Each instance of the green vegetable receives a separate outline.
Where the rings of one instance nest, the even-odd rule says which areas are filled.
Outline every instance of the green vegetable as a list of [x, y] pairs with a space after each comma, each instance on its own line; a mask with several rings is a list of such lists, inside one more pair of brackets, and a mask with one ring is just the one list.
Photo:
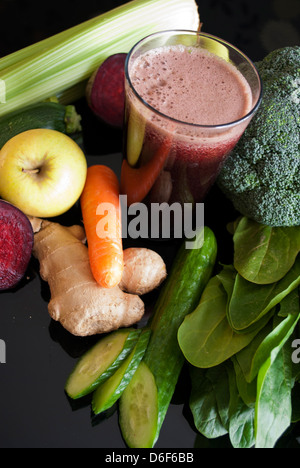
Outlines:
[[292, 408], [291, 392], [292, 390], [292, 362], [289, 350], [290, 346], [278, 349], [274, 348], [271, 352], [270, 356], [260, 368], [257, 380], [257, 397], [255, 411], [255, 444], [256, 448], [273, 448], [279, 438], [291, 424]]
[[244, 333], [249, 331], [250, 327], [252, 327], [286, 297], [291, 291], [299, 286], [300, 282], [300, 257], [297, 257], [296, 262], [287, 274], [279, 281], [271, 284], [263, 285], [259, 285], [249, 282], [237, 274], [228, 310], [227, 317], [232, 328], [237, 332]]
[[[239, 362], [237, 358], [238, 354], [232, 357], [231, 360], [233, 364], [236, 379], [236, 383], [239, 395], [244, 403], [250, 408], [254, 408], [255, 404], [257, 391], [256, 390], [256, 382], [255, 378], [251, 383], [247, 381]], [[248, 348], [252, 345], [250, 344], [247, 348]], [[250, 343], [253, 343], [254, 339], [253, 341]]]
[[283, 319], [276, 315], [248, 346], [231, 358], [219, 365], [206, 369], [190, 367], [192, 387], [190, 399], [190, 407], [196, 427], [201, 434], [208, 438], [218, 438], [228, 433], [231, 444], [234, 448], [273, 448], [284, 432], [298, 416], [299, 400], [296, 396], [297, 388], [293, 394], [293, 389], [297, 386], [293, 372], [293, 365], [291, 357], [292, 343], [295, 335], [296, 327], [300, 320], [299, 293], [298, 294], [298, 313], [292, 312], [287, 318]]
[[0, 119], [0, 148], [2, 148], [7, 141], [19, 133], [32, 129], [41, 128], [56, 130], [63, 133], [72, 134], [81, 131], [81, 127], [80, 122], [81, 118], [77, 113], [75, 107], [72, 105], [64, 106], [55, 102], [42, 102], [27, 107], [21, 110], [8, 114]]
[[98, 386], [110, 377], [117, 370], [136, 344], [141, 331], [129, 328], [130, 329], [120, 329], [112, 333], [107, 335], [103, 338], [80, 358], [68, 379], [65, 386], [65, 390], [69, 397], [73, 399], [78, 399], [86, 395], [91, 393], [98, 388]]
[[133, 0], [98, 16], [0, 59], [0, 116], [33, 103], [41, 101], [55, 95], [60, 96], [61, 102], [72, 102], [76, 99], [85, 95], [87, 81], [104, 60], [114, 53], [123, 52], [128, 52], [134, 44], [147, 35], [161, 30], [181, 28], [198, 30], [199, 24], [199, 18], [197, 6], [194, 0]]
[[205, 370], [190, 366], [190, 373], [192, 385], [191, 393], [189, 402], [195, 425], [197, 429], [200, 433], [208, 438], [218, 438], [228, 433], [228, 412], [230, 396], [228, 381], [228, 373], [225, 365], [222, 365]]
[[225, 164], [218, 178], [218, 184], [222, 191], [232, 202], [235, 208], [243, 215], [268, 226], [300, 226], [300, 116], [299, 112], [300, 94], [299, 72], [300, 68], [300, 46], [282, 48], [272, 52], [260, 62], [256, 64], [264, 85], [264, 94], [261, 106]]
[[120, 404], [119, 408], [120, 412], [120, 425], [124, 439], [130, 448], [147, 448], [151, 447], [156, 435], [158, 420], [158, 393], [156, 383], [152, 373], [144, 361], [142, 360], [129, 384], [124, 391], [120, 399]]
[[137, 343], [130, 354], [108, 380], [105, 380], [97, 389], [93, 394], [92, 405], [93, 412], [96, 414], [103, 412], [112, 407], [119, 398], [131, 380], [137, 368], [145, 353], [150, 337], [150, 330], [147, 329], [142, 331]]
[[[249, 344], [255, 336], [258, 330], [250, 333], [240, 334], [236, 333], [230, 325], [227, 318], [227, 305], [230, 298], [225, 290], [219, 275], [211, 278], [203, 293], [198, 307], [190, 314], [186, 316], [179, 329], [178, 336], [179, 345], [187, 361], [194, 366], [203, 368], [207, 368], [215, 366], [225, 361]], [[222, 274], [228, 276], [227, 272], [223, 270]], [[234, 283], [234, 277], [230, 280]]]
[[269, 284], [278, 281], [284, 277], [293, 265], [300, 250], [300, 227], [276, 227], [266, 226], [244, 217], [239, 222], [235, 230], [233, 238], [234, 242], [234, 267], [243, 278], [251, 282], [258, 284]]
[[[263, 329], [251, 343], [251, 344], [235, 355], [244, 376], [247, 382], [252, 382], [257, 376], [260, 368], [264, 362], [266, 362], [271, 353], [274, 348], [279, 349], [280, 346], [283, 346], [293, 333], [299, 320], [299, 303], [297, 313], [290, 313], [284, 318], [279, 319], [276, 315], [274, 320], [269, 322], [267, 326]], [[294, 294], [297, 296], [298, 302], [299, 300], [298, 290], [294, 290], [287, 298], [293, 298]]]
[[299, 419], [299, 366], [296, 362], [293, 348], [300, 344], [300, 279], [299, 228], [270, 228], [243, 218], [233, 223], [234, 252], [241, 272], [253, 281], [246, 280], [232, 265], [226, 265], [208, 282], [197, 308], [185, 318], [178, 331], [178, 341], [186, 358], [190, 364], [191, 384], [190, 407], [196, 428], [203, 436], [212, 439], [227, 435], [232, 446], [236, 448], [271, 448], [276, 446], [279, 439], [291, 424]]
[[238, 380], [235, 373], [234, 366], [227, 365], [227, 369], [229, 378], [229, 384], [230, 398], [228, 415], [229, 413], [228, 432], [230, 440], [234, 448], [252, 448], [255, 444], [255, 433], [254, 426], [255, 412], [253, 406], [245, 403], [238, 387]]
[[[179, 347], [177, 338], [178, 330], [185, 316], [195, 308], [199, 301], [202, 293], [211, 276], [215, 264], [217, 252], [217, 245], [215, 236], [209, 228], [204, 227], [204, 243], [200, 248], [186, 249], [184, 244], [176, 256], [172, 269], [157, 301], [153, 315], [149, 325], [152, 332], [148, 347], [142, 362], [147, 366], [148, 372], [152, 374], [157, 389], [158, 407], [148, 407], [149, 422], [143, 424], [143, 440], [147, 440], [147, 445], [142, 448], [154, 446], [159, 436], [160, 430], [176, 387], [177, 382], [184, 363], [184, 357]], [[139, 419], [144, 420], [145, 409], [143, 404], [135, 408], [135, 412], [131, 416], [132, 427], [128, 424], [124, 415], [131, 413], [123, 398], [127, 401], [134, 401], [134, 395], [130, 396], [131, 389], [139, 386], [144, 390], [145, 384], [141, 378], [137, 379], [135, 373], [135, 387], [128, 386], [121, 397], [120, 414], [120, 424], [124, 439], [132, 447], [141, 448], [139, 437], [133, 430], [138, 424]], [[196, 243], [203, 239], [203, 231], [196, 238]], [[150, 396], [154, 394], [155, 390], [151, 388]]]
[[190, 369], [192, 388], [190, 399], [190, 406], [195, 426], [200, 433], [209, 439], [216, 439], [228, 434], [231, 445], [235, 448], [250, 448], [255, 444], [254, 433], [254, 411], [253, 407], [246, 405], [239, 394], [237, 386], [236, 378], [232, 364], [229, 361], [218, 366], [205, 370], [193, 367]]

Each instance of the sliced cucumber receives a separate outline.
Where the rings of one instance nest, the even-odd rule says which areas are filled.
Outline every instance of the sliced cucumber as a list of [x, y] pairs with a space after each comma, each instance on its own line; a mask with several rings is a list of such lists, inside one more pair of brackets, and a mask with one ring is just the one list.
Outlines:
[[93, 395], [92, 406], [93, 411], [95, 414], [99, 414], [112, 407], [121, 396], [123, 392], [131, 380], [139, 365], [145, 353], [150, 337], [151, 332], [149, 329], [142, 332], [136, 345], [130, 354], [112, 376], [97, 388]]
[[77, 399], [91, 393], [103, 382], [107, 379], [115, 372], [135, 346], [142, 330], [131, 329], [120, 329], [108, 335], [103, 338], [87, 352], [81, 357], [68, 379], [65, 386], [65, 390], [69, 397], [73, 399]]
[[124, 391], [119, 401], [119, 419], [124, 439], [129, 448], [147, 448], [152, 447], [156, 436], [158, 419], [158, 395], [156, 383], [152, 373], [143, 360], [141, 362], [132, 379]]

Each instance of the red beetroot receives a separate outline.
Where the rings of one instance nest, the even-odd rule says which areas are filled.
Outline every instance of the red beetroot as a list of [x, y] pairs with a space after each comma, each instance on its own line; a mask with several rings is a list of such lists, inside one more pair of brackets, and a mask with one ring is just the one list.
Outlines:
[[89, 106], [95, 115], [108, 124], [115, 127], [122, 128], [124, 116], [125, 84], [125, 63], [127, 54], [123, 53], [115, 54], [106, 59], [93, 75], [89, 81], [87, 88], [87, 99]]
[[2, 200], [0, 202], [0, 290], [6, 290], [14, 288], [21, 280], [25, 274], [31, 257], [34, 238], [33, 230], [30, 222], [24, 213], [12, 205]]

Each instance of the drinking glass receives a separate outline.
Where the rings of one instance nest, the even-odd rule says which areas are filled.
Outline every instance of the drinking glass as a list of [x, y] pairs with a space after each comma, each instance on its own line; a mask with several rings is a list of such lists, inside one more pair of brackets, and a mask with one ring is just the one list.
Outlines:
[[[174, 202], [195, 204], [203, 201], [215, 181], [226, 159], [242, 135], [260, 105], [262, 94], [262, 83], [256, 67], [245, 54], [232, 45], [221, 39], [211, 35], [194, 31], [184, 31], [177, 30], [158, 32], [143, 39], [134, 46], [128, 55], [125, 70], [125, 116], [124, 139], [124, 156], [121, 179], [122, 192], [127, 196], [129, 205], [136, 202], [173, 204]], [[252, 92], [252, 101], [250, 110], [238, 120], [218, 124], [204, 125], [173, 118], [157, 110], [138, 93], [133, 84], [132, 75], [133, 64], [140, 55], [159, 47], [177, 45], [202, 48], [228, 62], [239, 70], [247, 81]]]

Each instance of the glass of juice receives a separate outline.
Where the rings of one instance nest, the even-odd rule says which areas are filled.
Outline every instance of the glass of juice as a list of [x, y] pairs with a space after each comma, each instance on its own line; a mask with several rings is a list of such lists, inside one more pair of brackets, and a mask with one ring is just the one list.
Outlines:
[[175, 202], [196, 204], [203, 201], [216, 179], [225, 160], [241, 136], [260, 105], [262, 94], [262, 84], [255, 66], [241, 51], [223, 40], [210, 35], [193, 31], [182, 31], [177, 30], [155, 33], [143, 39], [133, 47], [127, 58], [125, 73], [125, 115], [124, 158], [121, 179], [122, 192], [127, 196], [128, 205], [136, 202], [173, 204]]

